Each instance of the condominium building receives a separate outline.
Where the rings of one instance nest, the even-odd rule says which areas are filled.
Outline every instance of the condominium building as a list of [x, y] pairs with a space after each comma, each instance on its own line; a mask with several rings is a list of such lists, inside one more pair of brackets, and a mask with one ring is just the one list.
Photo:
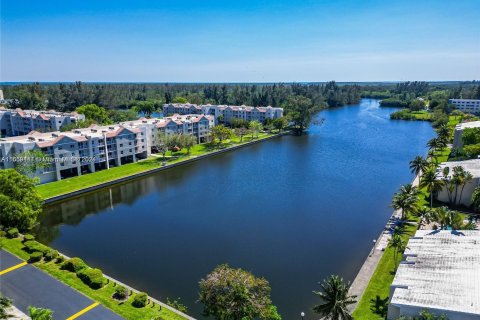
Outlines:
[[28, 161], [32, 159], [20, 159], [17, 155], [30, 150], [40, 150], [45, 155], [45, 159], [49, 164], [48, 168], [39, 169], [34, 175], [40, 178], [40, 183], [45, 183], [101, 170], [146, 158], [151, 155], [153, 147], [159, 144], [159, 136], [163, 133], [168, 134], [177, 133], [196, 135], [200, 143], [207, 139], [210, 129], [214, 124], [214, 116], [194, 115], [175, 115], [160, 119], [142, 119], [106, 126], [93, 125], [88, 128], [76, 129], [72, 131], [42, 133], [33, 131], [26, 135], [4, 138], [0, 138], [0, 169], [13, 168], [17, 161]]
[[206, 105], [184, 104], [165, 104], [163, 107], [164, 114], [198, 114], [211, 115], [215, 117], [215, 121], [218, 122], [219, 117], [223, 117], [223, 123], [230, 124], [234, 118], [250, 121], [254, 120], [262, 122], [268, 119], [275, 119], [283, 117], [283, 108], [274, 108], [270, 106], [266, 107], [237, 106], [219, 105], [212, 105], [208, 104]]
[[[454, 167], [460, 166], [466, 171], [470, 172], [472, 175], [472, 180], [468, 181], [461, 189], [461, 191], [459, 187], [456, 192], [457, 196], [455, 197], [458, 204], [466, 206], [470, 206], [472, 203], [472, 196], [475, 189], [477, 187], [480, 185], [480, 159], [474, 159], [470, 160], [460, 161], [455, 161], [445, 162], [440, 164], [437, 170], [437, 179], [443, 179], [443, 172], [444, 168], [448, 167], [449, 175], [452, 175], [454, 172]], [[436, 199], [441, 202], [448, 203], [451, 199], [451, 191], [449, 191], [445, 185], [442, 185], [442, 189], [436, 193]]]
[[397, 319], [402, 315], [410, 317], [417, 317], [422, 310], [427, 310], [437, 316], [444, 315], [450, 320], [469, 320], [480, 319], [480, 231], [466, 230], [451, 231], [445, 230], [418, 230], [415, 235], [409, 240], [403, 255], [404, 259], [400, 264], [390, 288], [390, 300], [388, 306], [388, 314], [387, 319], [392, 320]]
[[58, 131], [63, 127], [70, 124], [85, 120], [85, 116], [75, 112], [67, 113], [57, 112], [52, 110], [50, 111], [23, 110], [19, 108], [15, 109], [6, 109], [0, 106], [0, 137], [25, 135], [32, 131], [47, 132]]
[[472, 128], [480, 128], [480, 121], [471, 121], [473, 122], [469, 122], [461, 123], [455, 126], [454, 137], [453, 144], [452, 148], [461, 148], [463, 145], [463, 132], [465, 129]]
[[480, 100], [468, 99], [449, 99], [449, 103], [454, 105], [456, 109], [466, 113], [476, 114], [480, 114]]

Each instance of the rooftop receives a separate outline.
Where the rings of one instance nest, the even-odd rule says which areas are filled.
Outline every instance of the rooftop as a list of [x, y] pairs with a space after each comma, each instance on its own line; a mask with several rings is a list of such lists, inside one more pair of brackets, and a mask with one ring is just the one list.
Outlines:
[[458, 124], [455, 127], [456, 130], [462, 130], [466, 128], [475, 128], [480, 127], [480, 121], [473, 121], [469, 122], [466, 122]]
[[480, 315], [480, 231], [451, 231], [445, 230], [439, 231], [419, 230], [414, 237], [410, 239], [404, 254], [406, 260], [400, 264], [392, 285], [395, 289], [391, 301], [392, 305], [404, 305], [441, 310], [447, 310], [471, 314]]
[[453, 167], [460, 166], [462, 166], [464, 169], [472, 174], [474, 178], [476, 178], [480, 177], [480, 159], [470, 159], [472, 160], [456, 161], [444, 162], [440, 164], [437, 170], [437, 172], [442, 176], [442, 172], [445, 167], [449, 167], [451, 175], [453, 172]]

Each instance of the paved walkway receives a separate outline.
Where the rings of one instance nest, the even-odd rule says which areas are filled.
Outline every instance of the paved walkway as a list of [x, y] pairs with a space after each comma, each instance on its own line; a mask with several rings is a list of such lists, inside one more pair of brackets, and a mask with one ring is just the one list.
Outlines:
[[32, 306], [51, 309], [55, 319], [71, 320], [75, 319], [88, 320], [119, 320], [123, 318], [77, 291], [30, 264], [28, 264], [11, 254], [3, 250], [0, 250], [0, 293], [12, 300], [14, 305], [24, 313], [28, 314], [28, 307]]

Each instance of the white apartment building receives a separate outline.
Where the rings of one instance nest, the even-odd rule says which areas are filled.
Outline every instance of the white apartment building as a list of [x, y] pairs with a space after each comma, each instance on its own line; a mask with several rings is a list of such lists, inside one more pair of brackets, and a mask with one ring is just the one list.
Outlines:
[[456, 109], [457, 109], [463, 112], [473, 114], [480, 114], [480, 100], [468, 99], [449, 99], [449, 103], [454, 105]]
[[162, 133], [168, 134], [177, 133], [196, 135], [200, 143], [207, 139], [210, 129], [214, 124], [214, 116], [194, 115], [173, 115], [175, 116], [159, 119], [141, 119], [108, 126], [93, 125], [89, 127], [66, 132], [54, 132], [42, 133], [33, 131], [26, 135], [4, 138], [0, 138], [0, 169], [15, 168], [15, 161], [21, 161], [15, 157], [28, 150], [39, 150], [44, 153], [50, 164], [47, 168], [40, 169], [34, 174], [40, 179], [40, 184], [97, 171], [147, 158], [152, 152], [152, 147], [159, 143], [158, 136]]
[[218, 122], [218, 117], [222, 117], [225, 124], [230, 124], [232, 119], [235, 118], [250, 121], [254, 120], [262, 122], [268, 119], [275, 119], [283, 117], [283, 108], [274, 108], [270, 106], [266, 107], [237, 106], [219, 105], [212, 105], [208, 104], [206, 105], [184, 104], [165, 104], [163, 107], [163, 112], [165, 115], [174, 114], [198, 114], [211, 115], [215, 117], [215, 121]]
[[57, 112], [52, 110], [48, 111], [24, 110], [19, 108], [15, 109], [6, 109], [0, 106], [0, 137], [25, 135], [32, 131], [47, 132], [58, 131], [63, 127], [70, 124], [85, 120], [85, 116], [75, 112], [67, 113]]
[[473, 122], [469, 122], [461, 123], [455, 126], [454, 137], [453, 144], [452, 148], [460, 148], [463, 146], [463, 142], [462, 137], [463, 139], [463, 133], [464, 129], [471, 128], [480, 128], [480, 121], [471, 121]]
[[390, 288], [390, 300], [388, 306], [388, 314], [387, 319], [391, 320], [398, 319], [401, 314], [409, 317], [418, 316], [422, 310], [426, 310], [438, 316], [446, 315], [449, 320], [469, 320], [480, 319], [480, 231], [466, 230], [451, 231], [445, 230], [418, 230], [415, 235], [409, 241], [403, 254], [404, 260], [400, 264]]

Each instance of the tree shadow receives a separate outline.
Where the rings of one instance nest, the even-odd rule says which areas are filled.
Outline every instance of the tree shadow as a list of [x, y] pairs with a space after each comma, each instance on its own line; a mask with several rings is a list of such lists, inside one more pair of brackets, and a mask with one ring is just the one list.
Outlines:
[[370, 302], [370, 310], [374, 313], [383, 318], [387, 317], [388, 309], [388, 303], [389, 297], [382, 299], [377, 295], [375, 299], [371, 299]]

